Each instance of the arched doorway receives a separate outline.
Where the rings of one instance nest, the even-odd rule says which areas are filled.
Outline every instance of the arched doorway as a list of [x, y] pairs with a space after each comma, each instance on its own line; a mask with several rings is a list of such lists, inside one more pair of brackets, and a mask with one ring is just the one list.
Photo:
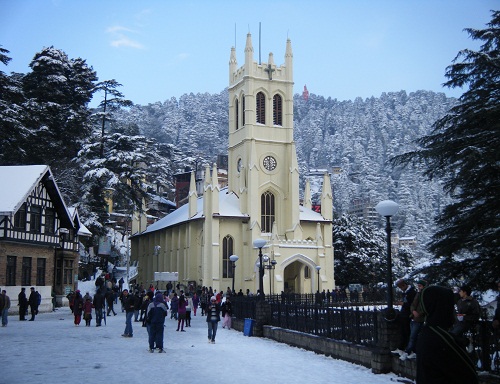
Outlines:
[[303, 260], [297, 259], [286, 266], [284, 270], [284, 276], [283, 281], [285, 293], [294, 293], [298, 294], [311, 293], [315, 293], [314, 287], [315, 287], [317, 276], [310, 271], [314, 269], [314, 263], [307, 263]]

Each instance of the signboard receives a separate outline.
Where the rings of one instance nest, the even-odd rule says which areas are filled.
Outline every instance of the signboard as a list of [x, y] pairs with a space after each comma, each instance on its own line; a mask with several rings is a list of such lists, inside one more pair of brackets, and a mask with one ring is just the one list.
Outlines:
[[105, 236], [101, 236], [99, 239], [98, 255], [100, 255], [109, 256], [111, 253], [111, 240], [109, 237]]
[[154, 272], [154, 281], [178, 281], [178, 272]]

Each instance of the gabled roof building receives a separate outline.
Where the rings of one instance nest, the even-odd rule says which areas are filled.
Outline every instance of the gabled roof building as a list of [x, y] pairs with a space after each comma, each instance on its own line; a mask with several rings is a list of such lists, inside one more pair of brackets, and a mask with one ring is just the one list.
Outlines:
[[[54, 291], [60, 305], [68, 292], [74, 290], [78, 271], [78, 234], [89, 235], [88, 230], [81, 225], [76, 209], [69, 210], [64, 202], [49, 165], [29, 165], [27, 166], [0, 166], [0, 176], [3, 186], [0, 190], [0, 286], [5, 287], [13, 302], [17, 301], [17, 295], [22, 287], [35, 287], [42, 296], [42, 310], [52, 309], [52, 292]], [[18, 308], [14, 303], [12, 311]]]

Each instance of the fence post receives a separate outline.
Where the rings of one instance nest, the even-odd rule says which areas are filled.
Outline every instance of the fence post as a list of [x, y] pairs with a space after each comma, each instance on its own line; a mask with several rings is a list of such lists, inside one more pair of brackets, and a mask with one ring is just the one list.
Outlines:
[[376, 346], [372, 352], [371, 362], [372, 372], [378, 374], [388, 373], [392, 371], [392, 361], [391, 348], [395, 346], [399, 337], [400, 332], [399, 327], [399, 322], [395, 321], [387, 321], [384, 317], [384, 311], [379, 311], [377, 314], [377, 327], [376, 331], [378, 336]]
[[263, 337], [263, 326], [271, 323], [271, 308], [269, 302], [262, 300], [258, 300], [256, 303], [256, 318], [254, 332], [254, 336]]

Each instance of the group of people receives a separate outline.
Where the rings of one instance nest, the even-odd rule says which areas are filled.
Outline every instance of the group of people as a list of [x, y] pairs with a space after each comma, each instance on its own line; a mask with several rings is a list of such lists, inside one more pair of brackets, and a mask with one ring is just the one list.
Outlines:
[[[399, 355], [401, 360], [417, 358], [417, 383], [434, 383], [443, 382], [471, 384], [478, 382], [475, 369], [466, 351], [468, 340], [464, 335], [476, 326], [480, 318], [480, 306], [477, 300], [471, 296], [471, 288], [466, 285], [454, 290], [445, 287], [435, 286], [428, 286], [427, 281], [421, 280], [416, 281], [417, 289], [402, 278], [395, 283], [401, 292], [401, 309], [398, 316], [400, 327], [400, 343], [398, 348], [392, 352]], [[500, 321], [500, 309], [497, 307], [497, 314]]]
[[[149, 351], [163, 353], [164, 323], [170, 309], [171, 313], [170, 318], [177, 321], [177, 327], [176, 331], [185, 332], [185, 327], [191, 327], [191, 312], [196, 316], [198, 306], [202, 307], [202, 316], [206, 316], [208, 342], [214, 344], [219, 322], [223, 319], [223, 328], [231, 328], [232, 305], [228, 294], [223, 301], [223, 294], [204, 287], [199, 296], [197, 292], [190, 294], [180, 290], [179, 294], [174, 290], [162, 292], [151, 288], [144, 292], [136, 291], [134, 295], [129, 294], [128, 289], [124, 289], [120, 298], [122, 307], [126, 314], [126, 323], [124, 332], [122, 336], [128, 338], [133, 336], [133, 329], [132, 320], [135, 312], [136, 316], [135, 321], [142, 321], [148, 332]], [[138, 319], [138, 308], [141, 308], [141, 315]], [[205, 300], [209, 294], [213, 294], [206, 302]], [[138, 297], [142, 305], [137, 305]], [[144, 308], [144, 317], [142, 312]]]
[[25, 321], [28, 314], [28, 307], [31, 313], [31, 317], [28, 321], [34, 321], [36, 316], [38, 313], [38, 309], [41, 303], [41, 296], [39, 292], [33, 287], [30, 288], [30, 294], [28, 298], [26, 295], [26, 290], [23, 286], [18, 296], [19, 316], [19, 321]]

